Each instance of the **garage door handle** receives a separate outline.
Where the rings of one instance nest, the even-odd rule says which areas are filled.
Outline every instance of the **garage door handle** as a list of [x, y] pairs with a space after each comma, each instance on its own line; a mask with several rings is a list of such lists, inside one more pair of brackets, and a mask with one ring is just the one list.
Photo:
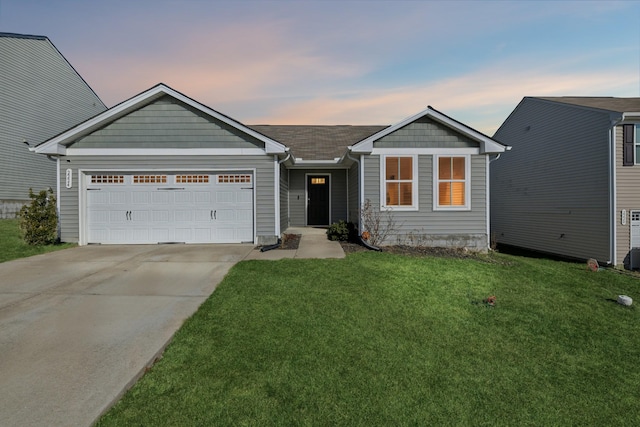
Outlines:
[[216, 216], [217, 211], [213, 210], [211, 211], [210, 212], [210, 218], [213, 219], [217, 219]]

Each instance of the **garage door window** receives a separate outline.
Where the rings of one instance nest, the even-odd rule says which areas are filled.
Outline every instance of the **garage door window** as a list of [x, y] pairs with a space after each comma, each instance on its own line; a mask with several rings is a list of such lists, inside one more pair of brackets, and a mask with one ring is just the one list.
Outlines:
[[159, 184], [167, 182], [167, 175], [133, 175], [133, 184]]
[[209, 175], [177, 175], [176, 178], [176, 183], [209, 183]]
[[124, 175], [92, 175], [91, 178], [91, 183], [96, 184], [124, 184]]
[[218, 175], [218, 183], [251, 183], [251, 175]]

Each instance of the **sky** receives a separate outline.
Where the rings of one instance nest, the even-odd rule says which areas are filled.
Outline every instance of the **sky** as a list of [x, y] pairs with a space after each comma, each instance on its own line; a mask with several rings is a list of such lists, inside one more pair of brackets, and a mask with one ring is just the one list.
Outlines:
[[313, 124], [390, 125], [431, 107], [491, 136], [524, 96], [597, 96], [640, 97], [640, 1], [476, 1], [288, 0], [284, 1], [256, 0], [151, 0], [46, 0], [0, 0], [0, 32], [47, 36], [109, 108], [161, 82], [190, 97], [245, 124]]

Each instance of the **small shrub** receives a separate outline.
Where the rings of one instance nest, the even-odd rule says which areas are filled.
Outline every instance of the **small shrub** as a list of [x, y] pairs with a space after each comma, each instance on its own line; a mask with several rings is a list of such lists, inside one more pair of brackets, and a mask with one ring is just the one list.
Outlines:
[[43, 190], [36, 194], [30, 188], [29, 195], [31, 202], [22, 207], [18, 215], [20, 220], [19, 225], [21, 231], [25, 242], [30, 245], [43, 245], [55, 243], [57, 239], [57, 229], [58, 221], [56, 209], [56, 199], [51, 189], [47, 190]]
[[[348, 241], [350, 234], [350, 228], [348, 223], [344, 220], [340, 220], [339, 222], [331, 224], [329, 228], [326, 233], [329, 239], [333, 241]], [[351, 226], [351, 227], [352, 230], [355, 227]]]

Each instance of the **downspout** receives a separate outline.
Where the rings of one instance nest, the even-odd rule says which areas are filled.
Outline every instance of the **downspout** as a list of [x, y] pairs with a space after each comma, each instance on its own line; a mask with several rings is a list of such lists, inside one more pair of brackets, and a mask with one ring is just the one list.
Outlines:
[[612, 119], [608, 134], [609, 144], [609, 163], [608, 167], [609, 181], [609, 190], [610, 220], [609, 229], [610, 259], [607, 263], [615, 266], [617, 263], [617, 235], [616, 237], [617, 228], [616, 224], [617, 218], [617, 198], [616, 194], [617, 190], [616, 175], [616, 128], [624, 119], [624, 114]]
[[502, 153], [498, 153], [495, 158], [491, 159], [490, 156], [487, 156], [486, 169], [486, 181], [485, 185], [486, 191], [486, 222], [487, 244], [487, 248], [490, 252], [491, 248], [491, 239], [490, 216], [490, 164], [500, 158]]
[[[287, 161], [291, 156], [291, 155], [287, 148], [287, 155], [283, 160], [278, 160], [275, 164], [275, 181], [274, 185], [275, 213], [275, 235], [279, 238], [281, 234], [281, 229], [280, 206], [280, 168], [281, 164]], [[278, 155], [275, 155], [276, 160]]]
[[54, 159], [54, 157], [50, 155], [46, 155], [48, 159], [56, 162], [56, 203], [57, 225], [57, 238], [60, 239], [61, 237], [61, 228], [60, 217], [61, 219], [60, 213], [61, 209], [60, 192], [61, 189], [60, 184], [60, 159], [57, 155]]
[[[358, 165], [358, 176], [360, 177], [358, 185], [358, 212], [360, 212], [360, 209], [363, 203], [361, 199], [362, 195], [363, 179], [362, 180], [363, 173], [360, 160], [351, 156], [351, 151], [352, 147], [350, 145], [347, 149], [346, 157], [350, 160], [354, 162]], [[358, 221], [358, 235], [362, 234], [362, 221], [359, 214]], [[347, 175], [348, 177], [348, 170]]]

